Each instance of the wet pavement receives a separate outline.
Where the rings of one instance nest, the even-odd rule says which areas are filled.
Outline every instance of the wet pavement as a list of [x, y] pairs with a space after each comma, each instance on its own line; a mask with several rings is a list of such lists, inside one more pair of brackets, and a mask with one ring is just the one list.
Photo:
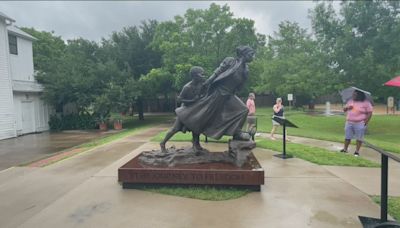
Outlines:
[[[357, 188], [369, 195], [380, 195], [381, 190], [380, 187], [380, 175], [381, 169], [379, 168], [349, 167], [337, 166], [323, 166], [333, 174], [350, 183]], [[322, 148], [330, 151], [337, 154], [343, 147], [343, 143], [334, 142], [315, 139], [293, 136], [289, 136], [290, 142]], [[400, 163], [399, 163], [389, 158], [389, 169], [388, 173], [389, 183], [389, 190], [388, 194], [392, 196], [400, 196]], [[377, 152], [363, 145], [360, 151], [360, 157], [373, 161], [381, 165], [381, 155]], [[349, 151], [348, 156], [354, 156], [351, 152], [355, 150], [355, 145], [351, 144], [349, 147]], [[255, 139], [265, 138], [269, 137], [269, 133], [262, 133]], [[278, 140], [282, 140], [282, 135], [277, 135]], [[399, 154], [395, 154], [395, 156], [399, 156]]]
[[[141, 152], [159, 148], [158, 143], [150, 142], [151, 137], [166, 129], [162, 127], [154, 127], [105, 145], [93, 149], [42, 168], [15, 167], [0, 172], [0, 215], [1, 227], [153, 227], [258, 227], [361, 227], [358, 215], [379, 218], [380, 208], [369, 197], [361, 185], [375, 184], [366, 179], [358, 178], [365, 175], [365, 169], [355, 173], [360, 185], [352, 183], [353, 179], [346, 176], [353, 171], [338, 167], [335, 171], [329, 167], [321, 166], [296, 158], [284, 160], [273, 156], [277, 152], [256, 148], [253, 152], [265, 171], [265, 183], [260, 192], [254, 192], [240, 198], [226, 201], [206, 201], [172, 196], [138, 190], [122, 189], [117, 179], [117, 169]], [[207, 143], [202, 145], [213, 152], [226, 150], [226, 144]], [[187, 142], [170, 142], [170, 147], [174, 144], [178, 147], [191, 144]], [[374, 171], [367, 175], [376, 175]]]
[[10, 139], [0, 140], [0, 170], [2, 170], [41, 159], [52, 155], [58, 152], [90, 141], [94, 139], [103, 137], [118, 132], [116, 131], [109, 131], [105, 132], [97, 131], [90, 131], [72, 130], [74, 131], [52, 132], [45, 132], [34, 134], [30, 134]]
[[[0, 227], [17, 227], [22, 223], [28, 220], [45, 208], [57, 201], [63, 196], [92, 177], [101, 170], [142, 145], [148, 141], [150, 137], [157, 134], [166, 128], [152, 128], [150, 129], [141, 131], [132, 135], [108, 144], [94, 148], [94, 149], [63, 160], [43, 168], [15, 167], [6, 170], [0, 171]], [[102, 191], [101, 188], [96, 190]], [[43, 227], [42, 225], [37, 227]]]
[[[142, 151], [158, 148], [158, 144], [153, 142], [145, 142], [140, 138], [132, 137], [102, 148], [100, 154], [94, 151], [80, 155], [44, 168], [31, 171], [21, 170], [24, 174], [15, 175], [15, 179], [9, 184], [0, 186], [0, 219], [6, 227], [138, 227], [230, 227], [234, 228], [251, 227], [361, 227], [358, 215], [379, 217], [379, 207], [366, 194], [322, 167], [297, 158], [285, 160], [274, 157], [275, 152], [257, 148], [253, 152], [265, 170], [265, 183], [260, 192], [254, 192], [238, 199], [223, 201], [208, 201], [184, 198], [130, 189], [122, 189], [117, 180], [117, 171], [119, 167]], [[121, 151], [124, 144], [140, 139], [141, 146], [129, 152], [124, 152], [112, 157], [105, 156], [112, 147], [116, 151]], [[226, 144], [207, 143], [203, 146], [210, 150], [217, 151], [226, 149]], [[190, 143], [170, 142], [178, 147], [186, 146]], [[31, 188], [20, 188], [24, 184], [30, 184]], [[96, 157], [97, 162], [91, 162]]]

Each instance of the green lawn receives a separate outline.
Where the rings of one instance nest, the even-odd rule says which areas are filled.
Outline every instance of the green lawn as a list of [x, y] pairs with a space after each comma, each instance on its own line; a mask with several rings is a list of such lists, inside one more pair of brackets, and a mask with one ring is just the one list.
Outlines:
[[[395, 220], [400, 221], [400, 197], [389, 197], [388, 200], [388, 212]], [[378, 204], [380, 204], [380, 196], [372, 196], [372, 199]]]
[[[379, 164], [365, 159], [361, 157], [355, 157], [350, 155], [337, 152], [333, 152], [326, 149], [288, 142], [287, 145], [287, 153], [299, 158], [321, 165], [349, 166], [364, 167], [379, 167]], [[257, 146], [263, 148], [272, 150], [282, 152], [282, 141], [262, 140], [256, 140]], [[184, 134], [179, 131], [170, 141], [191, 141], [191, 133]], [[158, 142], [162, 140], [166, 132], [162, 132], [152, 138], [152, 141]], [[209, 139], [210, 142], [227, 142], [230, 137], [224, 137], [219, 141], [211, 140]], [[204, 141], [204, 137], [202, 135], [201, 140]], [[167, 146], [172, 144], [170, 142]]]
[[155, 187], [144, 186], [137, 188], [142, 190], [147, 191], [158, 193], [183, 197], [203, 200], [218, 201], [234, 199], [239, 198], [251, 192], [250, 190], [233, 188], [222, 188], [206, 187], [208, 186], [202, 187], [175, 187], [171, 186], [165, 187]]
[[[312, 138], [338, 142], [343, 142], [344, 136], [344, 130], [345, 116], [336, 116], [310, 115], [300, 112], [293, 111], [286, 113], [286, 117], [298, 126], [300, 128], [287, 128], [288, 135], [292, 135]], [[369, 142], [388, 151], [400, 153], [400, 116], [386, 115], [375, 115], [371, 119], [365, 139]], [[256, 114], [258, 117], [258, 131], [263, 132], [270, 132], [272, 126], [271, 119], [271, 108], [258, 108]], [[281, 128], [276, 132], [281, 133], [282, 129]]]
[[[350, 154], [346, 154], [337, 152], [333, 152], [322, 148], [309, 146], [295, 143], [287, 142], [286, 147], [286, 153], [295, 157], [320, 165], [343, 166], [366, 167], [380, 167], [379, 164], [368, 160], [361, 157], [355, 157]], [[275, 151], [282, 152], [283, 150], [281, 141], [277, 141], [269, 140], [261, 139], [263, 140], [256, 140], [257, 147], [268, 149]]]

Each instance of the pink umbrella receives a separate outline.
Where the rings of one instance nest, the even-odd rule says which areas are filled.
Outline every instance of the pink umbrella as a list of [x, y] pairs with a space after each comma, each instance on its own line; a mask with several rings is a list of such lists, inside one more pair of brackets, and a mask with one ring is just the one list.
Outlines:
[[400, 87], [400, 76], [398, 76], [394, 78], [383, 84], [386, 86], [389, 86]]

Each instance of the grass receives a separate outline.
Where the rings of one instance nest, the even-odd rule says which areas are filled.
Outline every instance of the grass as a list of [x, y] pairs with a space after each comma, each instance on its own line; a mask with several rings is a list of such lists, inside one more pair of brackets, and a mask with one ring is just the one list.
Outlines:
[[[400, 197], [388, 197], [388, 212], [396, 221], [400, 221]], [[372, 196], [372, 198], [375, 203], [380, 204], [380, 196]]]
[[206, 187], [166, 187], [162, 186], [158, 187], [149, 187], [143, 186], [138, 188], [138, 189], [151, 192], [183, 197], [196, 199], [214, 201], [218, 201], [234, 199], [239, 198], [247, 194], [252, 191], [246, 189], [228, 188], [217, 188], [205, 186]]
[[[286, 147], [286, 153], [293, 156], [316, 164], [321, 165], [342, 166], [365, 167], [380, 167], [379, 164], [363, 158], [361, 157], [355, 157], [351, 155], [337, 152], [333, 152], [322, 148], [309, 146], [295, 143], [287, 142]], [[282, 142], [278, 141], [266, 140], [256, 140], [257, 144], [257, 147], [268, 149], [275, 151], [282, 152]]]
[[[337, 116], [309, 115], [299, 111], [288, 111], [285, 116], [300, 128], [287, 128], [288, 135], [292, 135], [336, 142], [343, 142], [344, 136], [344, 130], [345, 116]], [[400, 115], [375, 115], [371, 119], [365, 139], [369, 142], [387, 151], [398, 153], [400, 153]], [[258, 132], [270, 132], [272, 127], [271, 118], [271, 112], [270, 108], [258, 108], [256, 114], [258, 117]], [[185, 134], [178, 133], [173, 137], [172, 141], [187, 141], [189, 136], [182, 136]], [[152, 139], [155, 141], [161, 141], [166, 133], [163, 133]], [[277, 133], [282, 134], [282, 128], [278, 128]], [[227, 138], [223, 138], [222, 141], [227, 141]]]
[[[343, 142], [344, 138], [344, 130], [345, 116], [337, 116], [309, 115], [302, 112], [293, 111], [285, 113], [286, 117], [298, 126], [300, 128], [287, 128], [288, 135], [300, 136], [304, 137], [339, 142]], [[398, 153], [400, 153], [400, 115], [375, 115], [371, 119], [365, 139], [369, 142], [387, 151]], [[263, 132], [270, 132], [272, 127], [271, 118], [272, 108], [258, 108], [256, 114], [258, 117], [258, 131]], [[279, 128], [277, 133], [281, 133], [283, 129]]]
[[[301, 159], [309, 161], [313, 163], [321, 165], [344, 166], [367, 167], [380, 167], [379, 164], [368, 160], [361, 157], [356, 157], [346, 154], [340, 153], [336, 153], [322, 148], [309, 146], [301, 144], [293, 143], [288, 142], [286, 146], [287, 153]], [[263, 140], [256, 140], [257, 144], [257, 147], [268, 149], [275, 151], [282, 152], [282, 141]], [[189, 133], [184, 134], [179, 131], [170, 141], [177, 141], [181, 142], [186, 141], [191, 141], [191, 134]], [[152, 141], [158, 142], [162, 140], [166, 132], [162, 132], [152, 138]], [[224, 137], [219, 141], [209, 139], [210, 142], [227, 142], [230, 137]], [[201, 140], [204, 141], [204, 137], [201, 137]]]

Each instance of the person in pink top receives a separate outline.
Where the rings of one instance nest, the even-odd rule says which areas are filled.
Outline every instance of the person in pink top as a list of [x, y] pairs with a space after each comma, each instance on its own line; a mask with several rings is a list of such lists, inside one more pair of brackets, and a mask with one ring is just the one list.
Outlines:
[[255, 100], [255, 94], [250, 92], [247, 100], [246, 105], [249, 111], [248, 113], [247, 120], [247, 130], [251, 135], [255, 133], [253, 128], [254, 128], [256, 123], [255, 111], [256, 113]]
[[348, 112], [347, 113], [345, 128], [345, 136], [344, 147], [341, 152], [347, 153], [348, 147], [351, 141], [354, 137], [356, 140], [356, 149], [354, 153], [355, 156], [359, 156], [359, 152], [361, 147], [365, 132], [365, 130], [372, 116], [373, 108], [370, 102], [366, 99], [366, 95], [361, 91], [355, 90], [352, 95], [352, 99], [349, 100], [344, 108], [344, 112]]

